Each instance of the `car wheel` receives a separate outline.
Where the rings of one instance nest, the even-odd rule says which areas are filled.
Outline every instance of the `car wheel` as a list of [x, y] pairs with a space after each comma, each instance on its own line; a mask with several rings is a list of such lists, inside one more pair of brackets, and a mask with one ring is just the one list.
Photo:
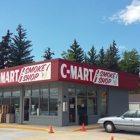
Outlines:
[[113, 133], [115, 130], [114, 124], [111, 122], [106, 122], [105, 124], [105, 128], [106, 132], [111, 133]]

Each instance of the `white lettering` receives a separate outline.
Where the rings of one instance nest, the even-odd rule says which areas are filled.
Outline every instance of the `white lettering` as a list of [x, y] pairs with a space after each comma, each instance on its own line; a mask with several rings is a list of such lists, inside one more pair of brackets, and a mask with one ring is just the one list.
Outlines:
[[81, 81], [82, 79], [83, 81], [82, 69], [83, 68], [79, 67], [78, 72], [77, 80], [79, 77]]
[[1, 72], [0, 75], [0, 83], [6, 83], [15, 82], [16, 79], [16, 82], [18, 78], [18, 74], [19, 70], [14, 70], [16, 71], [12, 70], [11, 71]]
[[89, 76], [88, 69], [87, 68], [84, 68], [84, 80], [88, 81], [88, 74]]
[[75, 79], [77, 79], [77, 66], [72, 66], [71, 64], [70, 69], [70, 73], [71, 71], [70, 75], [71, 73], [70, 78]]
[[5, 83], [5, 72], [1, 72], [1, 77], [0, 75], [1, 83]]
[[19, 81], [18, 80], [18, 76], [19, 70], [15, 70], [15, 82]]
[[93, 75], [93, 69], [89, 69], [90, 80], [92, 83], [93, 79], [93, 77], [92, 79]]
[[10, 71], [10, 77], [9, 81], [12, 82], [14, 82], [14, 71]]
[[68, 75], [64, 74], [64, 68], [67, 68], [67, 65], [66, 64], [62, 64], [61, 66], [60, 73], [61, 71], [61, 76], [64, 78], [68, 77], [66, 76]]
[[6, 75], [5, 81], [9, 83], [9, 70], [8, 72], [7, 70]]

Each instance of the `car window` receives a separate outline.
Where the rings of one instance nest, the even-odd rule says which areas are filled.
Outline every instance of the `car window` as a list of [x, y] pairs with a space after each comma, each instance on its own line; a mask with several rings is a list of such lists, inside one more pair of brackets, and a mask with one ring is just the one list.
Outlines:
[[125, 114], [124, 115], [125, 118], [134, 118], [135, 117], [136, 111], [130, 111]]
[[137, 118], [140, 118], [140, 111], [137, 111]]

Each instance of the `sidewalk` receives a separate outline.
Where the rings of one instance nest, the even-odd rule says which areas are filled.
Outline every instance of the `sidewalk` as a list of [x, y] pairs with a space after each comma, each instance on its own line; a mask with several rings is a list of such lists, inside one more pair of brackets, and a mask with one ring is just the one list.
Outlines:
[[[22, 124], [8, 123], [10, 124], [4, 123], [0, 123], [0, 128], [8, 128], [23, 129], [30, 130], [45, 131], [50, 132], [51, 126], [36, 125]], [[61, 126], [63, 127], [57, 126], [52, 126], [52, 129], [54, 133], [61, 132], [69, 132], [82, 131], [82, 126], [78, 125], [75, 125], [71, 126]], [[85, 130], [98, 129], [99, 127], [99, 125], [97, 124], [91, 124], [83, 127], [85, 127]]]

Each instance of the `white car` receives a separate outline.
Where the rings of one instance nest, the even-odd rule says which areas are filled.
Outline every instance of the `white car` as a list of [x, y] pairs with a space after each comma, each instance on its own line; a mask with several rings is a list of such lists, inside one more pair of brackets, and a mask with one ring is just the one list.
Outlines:
[[122, 115], [118, 117], [117, 116], [109, 117], [104, 117], [99, 119], [97, 123], [100, 124], [100, 127], [105, 129], [107, 131], [105, 132], [112, 133], [116, 131], [114, 130], [120, 130], [131, 131], [140, 132], [140, 110], [130, 110], [126, 112]]

